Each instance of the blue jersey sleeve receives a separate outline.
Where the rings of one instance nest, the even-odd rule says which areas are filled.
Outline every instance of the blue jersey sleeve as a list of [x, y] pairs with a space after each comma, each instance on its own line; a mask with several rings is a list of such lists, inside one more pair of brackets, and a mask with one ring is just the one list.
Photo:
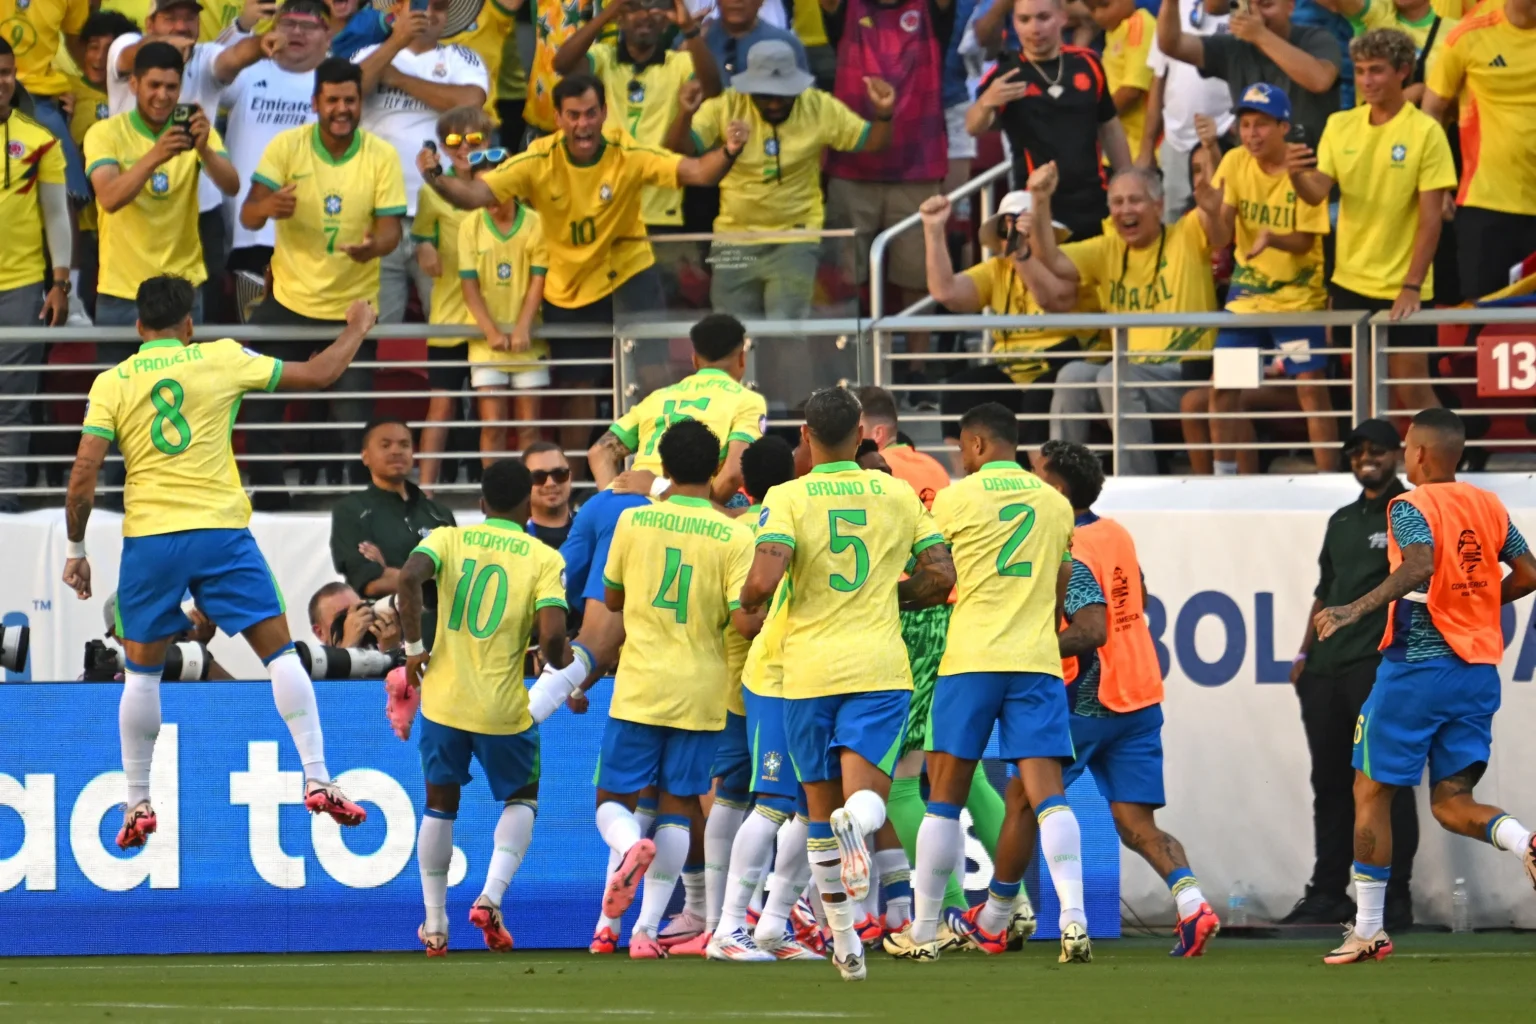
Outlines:
[[1500, 561], [1510, 563], [1528, 551], [1528, 546], [1523, 536], [1512, 521], [1508, 525], [1507, 534], [1500, 552]]
[[1416, 544], [1429, 545], [1432, 549], [1434, 542], [1433, 535], [1421, 511], [1407, 501], [1397, 501], [1391, 507], [1389, 518], [1389, 528], [1401, 549]]
[[1083, 608], [1093, 604], [1107, 604], [1105, 596], [1097, 580], [1089, 568], [1082, 562], [1074, 559], [1064, 607], [1065, 614], [1070, 618]]

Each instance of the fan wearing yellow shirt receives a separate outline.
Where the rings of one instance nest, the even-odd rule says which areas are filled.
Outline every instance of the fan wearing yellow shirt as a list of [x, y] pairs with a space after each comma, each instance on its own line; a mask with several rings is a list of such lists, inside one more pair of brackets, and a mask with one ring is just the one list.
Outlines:
[[33, 101], [31, 116], [46, 130], [60, 141], [66, 160], [68, 194], [83, 200], [90, 196], [90, 187], [80, 153], [71, 137], [63, 97], [68, 93], [69, 85], [66, 69], [80, 53], [79, 34], [91, 12], [93, 6], [86, 0], [5, 0], [0, 5], [0, 33], [15, 55], [17, 80]]
[[[618, 669], [596, 777], [598, 830], [620, 861], [605, 890], [604, 916], [618, 919], [628, 907], [644, 871], [645, 892], [629, 946], [630, 959], [658, 959], [665, 955], [657, 940], [657, 930], [688, 853], [690, 820], [703, 814], [698, 798], [710, 790], [712, 763], [726, 719], [728, 682], [723, 630], [729, 621], [745, 637], [756, 635], [762, 616], [740, 610], [737, 598], [752, 558], [751, 529], [715, 509], [709, 501], [710, 480], [718, 467], [719, 438], [702, 422], [683, 419], [667, 429], [658, 446], [664, 474], [671, 483], [667, 499], [649, 507], [627, 510], [620, 519], [602, 574], [608, 610], [622, 615], [627, 647]], [[633, 815], [639, 793], [654, 784], [659, 792], [654, 842], [643, 837]]]
[[1132, 154], [1144, 166], [1155, 166], [1158, 138], [1145, 138], [1147, 96], [1154, 78], [1148, 59], [1156, 31], [1156, 18], [1151, 12], [1137, 6], [1133, 0], [1087, 0], [1093, 21], [1105, 32], [1102, 62], [1108, 87]]
[[[107, 88], [107, 55], [112, 42], [120, 35], [138, 32], [137, 26], [125, 16], [113, 11], [97, 11], [88, 19], [80, 34], [82, 53], [79, 75], [69, 75], [70, 121], [70, 136], [77, 145], [83, 145], [85, 135], [92, 126], [110, 116]], [[88, 268], [94, 271], [99, 265], [99, 251], [97, 239], [98, 212], [95, 203], [87, 203], [79, 210], [78, 223], [82, 233], [79, 263], [84, 280]], [[89, 283], [82, 279], [81, 295], [94, 301], [95, 272], [91, 272]]]
[[[1356, 36], [1376, 28], [1395, 28], [1410, 36], [1416, 46], [1417, 60], [1405, 90], [1409, 102], [1420, 106], [1424, 100], [1426, 70], [1431, 58], [1437, 59], [1450, 33], [1462, 17], [1459, 0], [1319, 0], [1320, 4], [1345, 17], [1349, 22]], [[1356, 103], [1361, 106], [1367, 101], [1357, 94]], [[1454, 7], [1454, 12], [1446, 14], [1439, 8]]]
[[[910, 868], [893, 826], [886, 819], [886, 802], [906, 723], [912, 682], [897, 609], [943, 604], [955, 582], [955, 568], [929, 513], [909, 484], [883, 473], [860, 469], [854, 459], [863, 436], [859, 401], [848, 389], [830, 388], [813, 393], [806, 403], [802, 438], [814, 465], [806, 476], [773, 488], [764, 499], [751, 573], [740, 597], [744, 610], [763, 609], [787, 575], [790, 585], [783, 653], [784, 718], [792, 764], [805, 790], [809, 813], [808, 842], [812, 871], [834, 936], [834, 964], [846, 981], [865, 978], [864, 950], [855, 926], [870, 887], [872, 865], [881, 872], [885, 900], [910, 905]], [[874, 833], [876, 852], [872, 859], [865, 838]]]
[[[527, 519], [533, 480], [521, 461], [507, 459], [490, 464], [482, 479], [480, 506], [487, 519], [478, 526], [436, 528], [413, 550], [400, 570], [398, 602], [407, 658], [405, 682], [421, 691], [421, 735], [418, 741], [427, 796], [417, 846], [426, 917], [417, 934], [429, 957], [446, 956], [449, 931], [446, 902], [453, 833], [462, 787], [471, 781], [470, 762], [476, 760], [493, 798], [502, 805], [484, 887], [468, 915], [491, 951], [508, 952], [514, 947], [501, 910], [503, 897], [530, 845], [537, 805], [541, 763], [539, 728], [531, 714], [523, 674], [524, 654], [534, 634], [548, 663], [563, 667], [572, 658], [567, 640], [563, 561], [557, 552], [527, 535], [521, 524]], [[451, 605], [438, 616], [435, 642], [428, 654], [422, 639], [423, 585], [431, 579]]]
[[[1226, 306], [1229, 312], [1256, 314], [1303, 312], [1326, 309], [1323, 239], [1330, 229], [1327, 205], [1301, 201], [1287, 174], [1287, 136], [1291, 123], [1291, 104], [1284, 91], [1262, 82], [1249, 86], [1236, 106], [1241, 147], [1226, 153], [1212, 183], [1223, 193], [1224, 233], [1236, 235], [1235, 266]], [[1302, 381], [1326, 381], [1328, 371], [1327, 332], [1323, 327], [1226, 327], [1217, 334], [1216, 347], [1280, 350], [1270, 361], [1288, 377]], [[1327, 414], [1332, 408], [1325, 384], [1300, 384], [1296, 389], [1297, 402], [1308, 415], [1307, 426], [1319, 472], [1335, 470], [1338, 427]], [[1217, 475], [1258, 472], [1258, 454], [1254, 449], [1216, 451], [1214, 467]], [[1252, 422], [1229, 418], [1212, 418], [1212, 439], [1236, 446], [1255, 440]], [[1214, 413], [1235, 413], [1240, 409], [1241, 390], [1212, 388], [1209, 409]], [[1208, 131], [1215, 126], [1201, 115], [1201, 127]]]
[[[646, 0], [637, 4], [611, 4], [564, 42], [554, 56], [554, 69], [561, 75], [588, 70], [603, 82], [609, 100], [607, 119], [643, 145], [663, 147], [684, 83], [695, 79], [706, 97], [721, 92], [720, 73], [684, 0]], [[648, 227], [679, 227], [683, 224], [682, 189], [647, 186], [642, 195], [642, 218]], [[663, 37], [674, 27], [684, 41], [682, 50], [667, 49]], [[619, 21], [619, 35], [609, 43], [598, 40], [614, 21]]]
[[231, 449], [231, 428], [237, 406], [248, 391], [317, 390], [333, 382], [354, 357], [375, 316], [361, 302], [348, 310], [346, 328], [334, 342], [305, 362], [283, 362], [254, 353], [229, 339], [192, 345], [194, 288], [183, 278], [161, 276], [144, 281], [137, 290], [138, 331], [144, 343], [135, 355], [99, 375], [91, 387], [81, 438], [66, 497], [67, 549], [63, 580], [83, 601], [92, 595], [92, 576], [84, 541], [100, 468], [111, 444], [117, 443], [127, 468], [122, 554], [118, 575], [116, 635], [124, 642], [126, 669], [119, 713], [120, 737], [127, 790], [119, 849], [142, 846], [158, 825], [150, 797], [150, 766], [161, 724], [160, 681], [169, 640], [189, 627], [180, 605], [185, 591], [227, 635], [241, 634], [270, 672], [276, 707], [288, 727], [304, 768], [304, 805], [313, 813], [326, 813], [342, 825], [359, 825], [367, 815], [330, 781], [313, 685], [291, 641], [282, 595], [248, 528], [251, 509]]

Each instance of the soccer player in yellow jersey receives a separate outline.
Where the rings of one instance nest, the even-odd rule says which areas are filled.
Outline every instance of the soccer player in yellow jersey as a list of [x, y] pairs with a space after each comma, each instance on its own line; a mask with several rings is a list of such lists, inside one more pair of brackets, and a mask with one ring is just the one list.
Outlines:
[[887, 886], [886, 899], [910, 898], [908, 862], [884, 807], [904, 732], [912, 686], [906, 649], [901, 640], [898, 608], [942, 604], [954, 584], [954, 565], [929, 513], [909, 484], [883, 473], [861, 470], [853, 460], [863, 436], [859, 400], [845, 388], [815, 391], [806, 404], [802, 437], [814, 464], [808, 475], [772, 489], [763, 501], [752, 569], [741, 598], [744, 610], [761, 610], [785, 578], [789, 591], [783, 658], [784, 718], [792, 762], [807, 798], [811, 866], [834, 936], [834, 962], [846, 981], [865, 978], [863, 947], [855, 927], [870, 886], [871, 860], [864, 837], [874, 833], [877, 850], [872, 866], [906, 892]]
[[348, 309], [348, 324], [337, 340], [305, 362], [284, 362], [257, 354], [230, 340], [192, 345], [194, 289], [186, 279], [159, 276], [145, 281], [138, 290], [138, 331], [144, 342], [138, 353], [97, 377], [91, 389], [81, 438], [66, 497], [68, 549], [63, 578], [82, 600], [91, 597], [91, 570], [83, 543], [99, 471], [110, 444], [117, 443], [126, 464], [122, 557], [118, 575], [117, 634], [124, 642], [127, 663], [118, 719], [127, 792], [124, 824], [117, 838], [119, 848], [142, 846], [157, 824], [149, 793], [150, 765], [161, 722], [159, 685], [169, 639], [189, 627], [179, 605], [189, 589], [200, 609], [228, 635], [241, 634], [270, 671], [276, 707], [288, 726], [303, 763], [306, 807], [346, 825], [360, 824], [367, 815], [330, 781], [313, 686], [290, 638], [282, 595], [247, 526], [251, 511], [230, 446], [235, 409], [247, 391], [318, 390], [332, 383], [349, 363], [376, 318], [363, 302]]
[[[541, 759], [538, 725], [531, 716], [522, 669], [530, 635], [536, 632], [544, 658], [559, 667], [568, 663], [563, 562], [557, 552], [525, 534], [532, 476], [519, 460], [500, 460], [486, 469], [482, 482], [483, 525], [437, 528], [410, 554], [401, 570], [398, 602], [407, 655], [407, 684], [421, 688], [422, 729], [419, 743], [427, 797], [417, 845], [426, 916], [418, 934], [429, 956], [446, 956], [448, 943], [447, 878], [453, 850], [453, 824], [473, 756], [493, 797], [504, 805], [496, 830], [484, 888], [471, 909], [470, 919], [492, 951], [507, 952], [514, 946], [501, 912], [502, 899], [529, 846], [536, 812]], [[429, 655], [422, 639], [422, 586], [434, 579], [446, 605], [437, 618], [437, 637]]]
[[[916, 916], [911, 933], [896, 955], [920, 961], [938, 958], [937, 928], [948, 877], [962, 862], [963, 840], [958, 814], [969, 793], [973, 774], [995, 725], [1000, 733], [1000, 757], [1016, 763], [1022, 786], [1010, 786], [988, 899], [965, 914], [972, 945], [986, 953], [1002, 953], [1023, 874], [1035, 847], [1036, 819], [1042, 849], [1061, 905], [1061, 962], [1087, 962], [1092, 958], [1084, 907], [1079, 825], [1063, 794], [1062, 771], [1073, 751], [1057, 636], [1061, 586], [1070, 577], [1073, 512], [1065, 497], [1017, 464], [1018, 429], [1015, 414], [998, 403], [986, 403], [967, 412], [961, 421], [961, 454], [966, 477], [935, 496], [933, 517], [952, 546], [959, 588], [933, 701], [928, 742], [929, 804], [917, 841]], [[1091, 647], [1104, 641], [1102, 628]]]
[[[723, 631], [729, 620], [747, 638], [756, 633], [762, 617], [739, 610], [737, 598], [752, 558], [750, 529], [715, 509], [709, 500], [710, 479], [718, 467], [719, 440], [705, 424], [687, 419], [670, 426], [658, 445], [670, 487], [666, 500], [652, 506], [627, 510], [620, 518], [602, 575], [608, 609], [622, 614], [627, 648], [617, 673], [597, 771], [597, 825], [605, 841], [621, 860], [604, 893], [604, 916], [617, 919], [630, 904], [643, 871], [646, 888], [628, 951], [633, 960], [665, 957], [656, 933], [690, 848], [690, 819], [703, 815], [698, 798], [710, 790], [711, 767], [726, 719], [728, 683]], [[655, 842], [643, 837], [633, 815], [639, 793], [654, 784], [658, 791]]]

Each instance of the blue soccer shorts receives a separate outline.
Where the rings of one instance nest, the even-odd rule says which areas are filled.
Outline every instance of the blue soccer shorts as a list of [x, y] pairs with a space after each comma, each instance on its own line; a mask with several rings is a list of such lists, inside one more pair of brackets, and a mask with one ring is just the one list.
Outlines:
[[505, 802], [527, 787], [538, 782], [540, 775], [540, 738], [537, 724], [520, 733], [500, 735], [475, 733], [436, 723], [422, 715], [419, 748], [424, 779], [430, 785], [455, 785], [461, 787], [471, 782], [470, 763], [471, 757], [478, 762], [493, 798], [500, 802]]
[[119, 638], [144, 644], [169, 639], [189, 628], [190, 623], [180, 606], [189, 589], [198, 608], [227, 635], [234, 636], [265, 620], [286, 614], [285, 602], [274, 578], [249, 529], [195, 530], [124, 539], [119, 572], [116, 632]]
[[600, 747], [600, 757], [595, 779], [596, 788], [616, 794], [636, 793], [654, 784], [663, 792], [677, 796], [697, 796], [710, 792], [713, 765], [721, 737], [721, 731], [696, 731], [633, 722], [610, 717], [606, 723]]
[[[613, 534], [621, 514], [627, 509], [649, 504], [650, 500], [644, 495], [621, 494], [604, 489], [582, 504], [579, 516], [581, 534], [579, 539], [574, 524], [571, 536], [561, 548], [562, 556], [571, 548], [567, 569], [572, 587], [581, 586], [581, 599], [603, 602], [605, 594], [603, 572], [607, 562]], [[584, 573], [585, 582], [578, 584]]]
[[799, 787], [791, 762], [784, 722], [784, 701], [782, 697], [760, 696], [744, 688], [743, 693], [747, 712], [746, 719], [751, 761], [750, 792], [757, 794], [795, 799]]
[[1165, 806], [1161, 730], [1164, 719], [1160, 705], [1152, 705], [1130, 713], [1101, 718], [1072, 714], [1070, 718], [1070, 730], [1076, 757], [1064, 772], [1063, 786], [1070, 786], [1085, 770], [1089, 770], [1099, 792], [1109, 802], [1143, 804], [1155, 808]]
[[800, 782], [811, 783], [841, 778], [840, 749], [848, 749], [890, 776], [894, 772], [905, 731], [912, 690], [904, 689], [785, 699], [783, 719], [792, 763]]
[[750, 792], [752, 769], [752, 757], [749, 741], [747, 720], [744, 716], [728, 711], [725, 728], [719, 735], [719, 739], [710, 774], [719, 781], [716, 793], [717, 798], [735, 799], [744, 801]]
[[1383, 660], [1378, 668], [1376, 681], [1356, 723], [1353, 766], [1374, 781], [1395, 786], [1418, 786], [1428, 763], [1431, 786], [1474, 765], [1487, 762], [1491, 753], [1491, 722], [1501, 703], [1501, 686], [1496, 665], [1471, 665], [1452, 655], [1419, 662]]
[[1065, 686], [1061, 677], [1042, 673], [979, 672], [940, 676], [936, 683], [926, 749], [973, 761], [982, 759], [995, 723], [999, 732], [999, 756], [1011, 762], [1027, 758], [1057, 758], [1069, 762], [1073, 752]]
[[[1279, 356], [1266, 355], [1265, 359], [1279, 359], [1286, 377], [1295, 378], [1299, 373], [1327, 371], [1329, 354], [1321, 350], [1328, 348], [1326, 328], [1319, 326], [1222, 328], [1218, 333], [1215, 348], [1249, 348], [1281, 351]], [[1235, 291], [1229, 295], [1229, 301], [1239, 293]]]

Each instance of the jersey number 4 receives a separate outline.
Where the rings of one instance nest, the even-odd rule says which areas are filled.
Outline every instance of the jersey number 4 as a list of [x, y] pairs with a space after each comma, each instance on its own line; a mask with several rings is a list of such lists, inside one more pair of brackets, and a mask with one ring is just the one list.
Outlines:
[[999, 521], [1006, 522], [1020, 519], [1000, 551], [996, 561], [997, 570], [1000, 576], [1028, 578], [1032, 576], [1032, 563], [1028, 561], [1011, 562], [1014, 556], [1025, 541], [1032, 530], [1035, 520], [1035, 510], [1031, 505], [1019, 503], [1005, 506], [999, 513]]
[[[488, 564], [477, 571], [477, 559], [464, 559], [460, 571], [460, 578], [456, 587], [447, 626], [451, 630], [461, 630], [467, 624], [470, 634], [477, 639], [484, 639], [490, 636], [500, 624], [505, 610], [508, 594], [508, 579], [504, 568], [498, 564]], [[495, 581], [494, 596], [488, 612], [483, 614], [485, 593]]]
[[652, 603], [652, 607], [672, 611], [678, 624], [686, 624], [688, 620], [688, 607], [693, 567], [682, 562], [682, 553], [680, 549], [666, 548], [663, 579]]

